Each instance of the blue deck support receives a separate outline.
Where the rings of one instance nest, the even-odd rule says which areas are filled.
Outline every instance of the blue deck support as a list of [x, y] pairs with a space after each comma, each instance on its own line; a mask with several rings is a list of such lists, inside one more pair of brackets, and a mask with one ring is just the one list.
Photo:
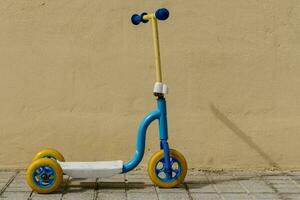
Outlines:
[[147, 115], [140, 124], [138, 131], [137, 141], [136, 146], [136, 151], [133, 158], [129, 161], [123, 165], [123, 173], [125, 173], [132, 170], [133, 169], [140, 163], [144, 155], [145, 146], [146, 136], [146, 132], [149, 125], [155, 120], [160, 118], [161, 112], [158, 110], [156, 110]]
[[158, 119], [159, 121], [159, 136], [161, 143], [161, 148], [165, 150], [164, 151], [167, 156], [166, 157], [166, 164], [168, 169], [170, 165], [169, 162], [169, 149], [167, 141], [168, 139], [167, 117], [166, 107], [166, 103], [165, 98], [158, 98], [157, 101], [157, 110], [154, 111], [150, 113], [144, 118], [140, 124], [138, 131], [137, 141], [136, 146], [136, 151], [132, 159], [123, 165], [123, 173], [130, 171], [136, 167], [141, 161], [144, 155], [146, 136], [146, 132], [148, 127], [154, 120]]

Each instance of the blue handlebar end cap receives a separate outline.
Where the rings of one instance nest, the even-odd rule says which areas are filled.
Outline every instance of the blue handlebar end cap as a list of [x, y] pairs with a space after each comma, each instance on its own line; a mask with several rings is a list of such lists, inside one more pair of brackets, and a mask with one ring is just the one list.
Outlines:
[[155, 14], [156, 18], [160, 20], [166, 20], [169, 16], [169, 11], [165, 8], [161, 8], [159, 9], [155, 12]]
[[136, 14], [134, 14], [133, 16], [132, 14], [131, 21], [134, 25], [136, 25], [140, 24], [141, 20], [142, 21], [140, 16]]
[[141, 16], [140, 14], [141, 20], [143, 23], [146, 23], [150, 20], [145, 20], [144, 21], [143, 16], [148, 14], [144, 12], [143, 14], [142, 12]]

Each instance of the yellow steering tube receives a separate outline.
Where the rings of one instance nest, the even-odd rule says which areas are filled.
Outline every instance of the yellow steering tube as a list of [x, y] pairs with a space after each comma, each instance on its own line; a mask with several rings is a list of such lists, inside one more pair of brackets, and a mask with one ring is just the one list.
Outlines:
[[135, 14], [131, 17], [132, 24], [137, 25], [141, 23], [141, 22], [146, 23], [150, 20], [151, 20], [152, 26], [153, 40], [155, 57], [156, 75], [156, 82], [162, 83], [162, 77], [161, 62], [160, 53], [159, 40], [158, 27], [157, 20], [166, 20], [169, 16], [169, 11], [165, 8], [160, 8], [154, 13], [156, 14], [151, 13], [149, 14], [145, 13], [139, 14], [141, 15]]

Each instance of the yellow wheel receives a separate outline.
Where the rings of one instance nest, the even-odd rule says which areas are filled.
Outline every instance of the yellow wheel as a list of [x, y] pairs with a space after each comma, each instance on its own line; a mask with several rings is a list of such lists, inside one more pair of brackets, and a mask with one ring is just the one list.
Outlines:
[[27, 183], [32, 189], [33, 190], [39, 193], [50, 193], [54, 191], [60, 184], [63, 178], [63, 172], [60, 166], [55, 160], [48, 158], [40, 158], [40, 159], [33, 161], [28, 167], [26, 173], [26, 179]]
[[165, 188], [170, 188], [175, 187], [183, 183], [185, 177], [187, 172], [187, 163], [183, 155], [179, 152], [173, 149], [170, 149], [170, 155], [171, 171], [168, 173], [165, 168], [164, 153], [163, 149], [157, 152], [150, 158], [148, 166], [148, 173], [150, 178], [154, 184], [160, 187]]
[[65, 160], [62, 154], [57, 151], [58, 150], [50, 149], [46, 149], [44, 150], [43, 150], [39, 152], [32, 158], [32, 162], [38, 159], [43, 158], [49, 158], [63, 162], [65, 161]]

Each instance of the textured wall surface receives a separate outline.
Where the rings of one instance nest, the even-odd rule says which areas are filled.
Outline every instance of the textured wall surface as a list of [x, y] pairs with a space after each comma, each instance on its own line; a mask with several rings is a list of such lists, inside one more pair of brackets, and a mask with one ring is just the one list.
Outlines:
[[[12, 167], [19, 168], [25, 167], [36, 152], [48, 146], [62, 151], [67, 160], [108, 160], [121, 159], [125, 161], [131, 158], [135, 150], [136, 132], [139, 122], [145, 114], [155, 108], [155, 100], [151, 93], [155, 77], [151, 29], [149, 24], [137, 26], [130, 25], [130, 17], [132, 13], [145, 11], [150, 12], [160, 7], [170, 8], [171, 15], [168, 21], [159, 24], [164, 79], [171, 91], [167, 97], [171, 147], [178, 149], [186, 156], [190, 167], [201, 168], [227, 168], [256, 169], [278, 167], [285, 169], [300, 168], [300, 1], [296, 0], [210, 0], [192, 0], [188, 1], [176, 0], [157, 1], [135, 0], [128, 1], [116, 0], [87, 1], [83, 0], [34, 0], [30, 1], [10, 0], [1, 0], [0, 6], [0, 168]], [[142, 165], [146, 166], [149, 156], [159, 148], [156, 123], [150, 127], [147, 137], [147, 147]]]

